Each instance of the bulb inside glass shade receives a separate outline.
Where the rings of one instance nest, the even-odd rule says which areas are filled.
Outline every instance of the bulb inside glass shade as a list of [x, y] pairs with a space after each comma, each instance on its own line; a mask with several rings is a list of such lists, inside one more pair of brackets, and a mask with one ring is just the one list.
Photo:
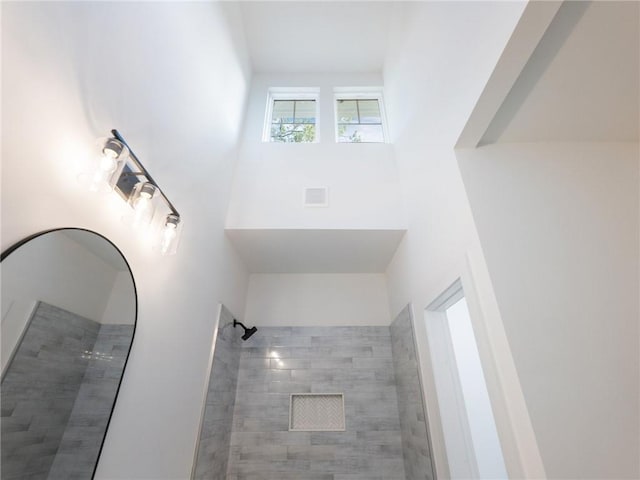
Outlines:
[[100, 168], [101, 170], [113, 172], [117, 166], [117, 162], [116, 160], [118, 156], [117, 152], [111, 149], [105, 148], [103, 152], [100, 164]]
[[117, 153], [112, 150], [105, 149], [100, 157], [98, 167], [94, 172], [89, 188], [90, 191], [102, 191], [109, 190], [109, 186], [110, 180], [118, 165], [117, 158]]
[[129, 153], [128, 148], [121, 142], [114, 138], [101, 138], [96, 141], [96, 146], [99, 152], [91, 163], [91, 169], [81, 173], [78, 177], [78, 181], [90, 191], [95, 192], [108, 192], [112, 191], [119, 177]]
[[172, 214], [168, 214], [166, 221], [161, 233], [160, 246], [160, 251], [162, 255], [167, 255], [171, 253], [174, 249], [178, 234], [178, 226], [180, 219], [178, 215]]
[[142, 226], [150, 223], [154, 213], [153, 198], [156, 190], [155, 186], [149, 183], [144, 183], [139, 189], [132, 203], [133, 211], [134, 209], [133, 224], [135, 226]]
[[173, 241], [177, 235], [177, 226], [174, 224], [167, 224], [164, 228], [162, 234], [161, 253], [166, 254], [169, 250]]

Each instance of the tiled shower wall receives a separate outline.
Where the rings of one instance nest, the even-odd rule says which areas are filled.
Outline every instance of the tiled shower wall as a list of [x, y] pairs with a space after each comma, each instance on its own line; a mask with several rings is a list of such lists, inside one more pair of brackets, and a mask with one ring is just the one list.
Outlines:
[[88, 354], [89, 362], [75, 401], [70, 417], [48, 477], [50, 479], [78, 480], [91, 478], [99, 453], [104, 434], [107, 428], [109, 419], [133, 336], [134, 326], [119, 324], [102, 324], [92, 351]]
[[414, 336], [414, 332], [410, 306], [406, 306], [400, 313], [390, 327], [393, 359], [397, 384], [397, 392], [402, 438], [402, 446], [405, 470], [407, 480], [430, 480], [434, 479], [427, 423], [423, 401]]
[[19, 479], [85, 479], [91, 477], [132, 337], [133, 325], [102, 325], [40, 301], [2, 383], [2, 480]]
[[[227, 480], [405, 480], [402, 444], [389, 327], [263, 327], [243, 345], [238, 378]], [[345, 432], [288, 432], [290, 393], [319, 393], [344, 393], [346, 428]]]
[[195, 479], [225, 479], [229, 454], [234, 405], [236, 400], [236, 386], [238, 377], [240, 358], [241, 337], [243, 330], [239, 327], [233, 328], [233, 315], [223, 305], [221, 313], [215, 345], [213, 362], [209, 382], [194, 474]]
[[100, 328], [99, 324], [50, 305], [40, 302], [2, 382], [2, 480], [17, 479], [46, 479], [57, 452], [89, 361], [80, 352], [92, 350]]

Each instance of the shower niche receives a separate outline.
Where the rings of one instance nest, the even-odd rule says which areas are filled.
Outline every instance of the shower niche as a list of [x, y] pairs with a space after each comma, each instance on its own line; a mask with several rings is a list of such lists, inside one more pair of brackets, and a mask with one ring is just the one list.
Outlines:
[[343, 393], [333, 394], [297, 393], [290, 396], [290, 418], [289, 431], [345, 431], [344, 397]]

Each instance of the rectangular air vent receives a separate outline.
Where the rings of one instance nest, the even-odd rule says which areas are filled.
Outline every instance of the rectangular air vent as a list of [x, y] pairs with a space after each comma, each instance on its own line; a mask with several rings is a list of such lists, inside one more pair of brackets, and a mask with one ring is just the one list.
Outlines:
[[304, 196], [304, 207], [328, 207], [328, 187], [310, 187], [305, 189]]
[[337, 394], [291, 394], [290, 401], [290, 431], [345, 431], [344, 397], [342, 393]]

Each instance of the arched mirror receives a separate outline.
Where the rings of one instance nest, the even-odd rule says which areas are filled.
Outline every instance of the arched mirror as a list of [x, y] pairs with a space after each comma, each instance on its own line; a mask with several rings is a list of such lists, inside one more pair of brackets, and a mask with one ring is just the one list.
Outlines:
[[1, 395], [1, 480], [26, 479], [89, 479], [93, 477], [131, 346], [135, 330], [137, 303], [135, 284], [128, 264], [118, 249], [109, 241], [96, 233], [80, 229], [60, 229], [32, 236], [3, 253], [1, 263], [1, 356], [2, 372]]

